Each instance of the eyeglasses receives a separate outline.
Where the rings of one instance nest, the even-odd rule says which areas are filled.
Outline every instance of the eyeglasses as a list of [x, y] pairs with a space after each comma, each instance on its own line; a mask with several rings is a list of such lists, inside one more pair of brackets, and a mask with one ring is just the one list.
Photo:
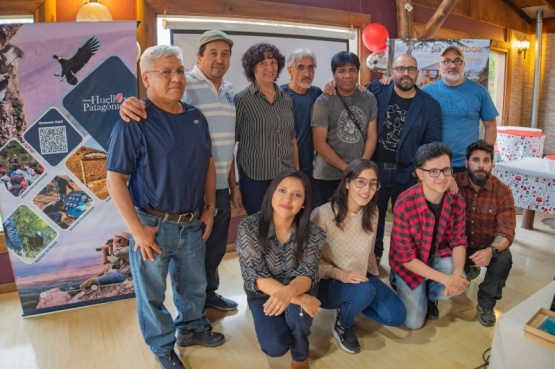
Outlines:
[[365, 187], [367, 185], [369, 186], [371, 190], [377, 191], [381, 188], [381, 184], [378, 182], [374, 181], [370, 181], [364, 178], [358, 177], [353, 180], [350, 181], [353, 181], [356, 187], [361, 188]]
[[455, 64], [457, 66], [461, 66], [464, 62], [464, 60], [458, 58], [454, 60], [448, 59], [446, 59], [442, 61], [439, 61], [442, 63], [446, 66], [450, 66], [453, 64]]
[[295, 69], [300, 72], [305, 72], [303, 71], [307, 70], [312, 73], [315, 71], [316, 67], [317, 66], [311, 65], [307, 66], [303, 65], [299, 65], [295, 66]]
[[429, 169], [418, 168], [421, 170], [427, 172], [431, 176], [429, 177], [435, 178], [439, 177], [440, 173], [444, 173], [442, 174], [446, 177], [448, 177], [452, 176], [453, 172], [453, 168], [449, 167], [445, 167], [447, 168], [439, 169], [435, 168], [431, 169], [427, 170]]
[[175, 73], [178, 77], [183, 78], [188, 71], [187, 69], [171, 70], [167, 69], [163, 69], [161, 70], [154, 70], [146, 71], [146, 73], [157, 73], [161, 75], [163, 77], [167, 79], [171, 79], [171, 78]]
[[418, 68], [413, 66], [406, 67], [404, 66], [396, 66], [398, 67], [393, 67], [392, 69], [400, 73], [406, 73], [404, 72], [408, 71], [408, 73], [412, 74], [416, 72], [417, 72]]

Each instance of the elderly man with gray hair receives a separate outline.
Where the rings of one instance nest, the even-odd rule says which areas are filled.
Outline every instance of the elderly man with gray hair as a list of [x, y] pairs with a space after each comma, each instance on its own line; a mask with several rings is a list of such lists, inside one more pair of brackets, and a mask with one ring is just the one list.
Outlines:
[[[204, 271], [205, 244], [203, 240], [209, 236], [211, 226], [203, 230], [203, 222], [212, 225], [213, 213], [202, 205], [215, 203], [216, 172], [211, 152], [211, 142], [208, 125], [204, 116], [197, 108], [181, 102], [186, 83], [181, 51], [175, 46], [158, 45], [145, 50], [140, 61], [141, 79], [147, 91], [145, 106], [148, 117], [139, 124], [128, 124], [121, 120], [115, 124], [110, 138], [107, 165], [107, 187], [117, 209], [124, 219], [131, 233], [129, 257], [135, 288], [139, 324], [144, 338], [162, 368], [185, 369], [174, 351], [177, 330], [178, 339], [199, 332], [205, 341], [214, 346], [224, 342], [223, 334], [205, 331], [204, 309], [206, 285], [206, 275]], [[174, 320], [164, 304], [168, 271], [172, 282], [173, 299], [178, 312]]]
[[286, 61], [286, 67], [291, 79], [290, 83], [279, 86], [291, 97], [293, 102], [294, 120], [298, 149], [300, 170], [304, 172], [312, 180], [314, 150], [311, 126], [311, 119], [312, 109], [315, 101], [322, 93], [321, 89], [312, 85], [314, 78], [317, 65], [316, 56], [311, 50], [304, 48], [296, 48], [288, 57]]

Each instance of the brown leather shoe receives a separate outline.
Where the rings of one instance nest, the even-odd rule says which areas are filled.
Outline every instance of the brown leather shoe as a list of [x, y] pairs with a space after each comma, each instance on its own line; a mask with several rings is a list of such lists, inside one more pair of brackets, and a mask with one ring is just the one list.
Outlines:
[[309, 369], [308, 360], [309, 359], [305, 359], [304, 361], [299, 362], [292, 359], [291, 362], [291, 369]]

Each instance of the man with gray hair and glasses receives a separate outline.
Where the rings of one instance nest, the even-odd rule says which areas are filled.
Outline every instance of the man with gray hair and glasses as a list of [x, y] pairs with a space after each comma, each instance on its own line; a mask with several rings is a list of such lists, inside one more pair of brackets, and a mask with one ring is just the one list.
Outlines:
[[416, 86], [418, 71], [417, 60], [412, 56], [405, 53], [396, 57], [392, 63], [391, 76], [394, 83], [385, 86], [376, 79], [365, 87], [374, 94], [378, 103], [378, 112], [377, 123], [378, 137], [377, 146], [372, 158], [379, 168], [381, 188], [378, 199], [379, 214], [374, 252], [379, 264], [384, 250], [383, 242], [386, 214], [390, 199], [392, 209], [400, 193], [404, 191], [416, 183], [414, 159], [417, 149], [424, 144], [441, 141], [442, 135], [442, 123], [440, 106], [436, 100]]
[[[135, 288], [138, 318], [143, 338], [154, 354], [162, 369], [185, 369], [175, 352], [176, 332], [178, 344], [185, 338], [196, 335], [207, 346], [217, 346], [225, 341], [224, 335], [206, 329], [204, 314], [206, 279], [204, 268], [205, 246], [204, 239], [208, 238], [212, 227], [203, 228], [203, 223], [211, 224], [213, 216], [211, 209], [202, 206], [215, 203], [216, 174], [211, 149], [211, 140], [208, 125], [204, 116], [197, 108], [181, 102], [186, 83], [181, 50], [173, 46], [159, 45], [146, 49], [140, 60], [141, 78], [146, 90], [145, 110], [148, 116], [139, 124], [129, 124], [120, 119], [114, 126], [109, 142], [107, 165], [107, 186], [116, 208], [123, 218], [131, 233], [129, 257]], [[174, 303], [177, 310], [175, 320], [164, 304], [168, 272], [171, 279]]]
[[440, 74], [442, 79], [423, 87], [422, 90], [430, 95], [440, 103], [443, 125], [442, 142], [446, 143], [453, 152], [453, 160], [452, 165], [455, 173], [465, 171], [466, 147], [479, 139], [479, 122], [482, 121], [484, 125], [484, 140], [491, 145], [495, 144], [497, 132], [496, 118], [499, 114], [486, 88], [475, 82], [465, 78], [465, 60], [462, 50], [455, 46], [448, 46], [442, 52], [438, 64]]

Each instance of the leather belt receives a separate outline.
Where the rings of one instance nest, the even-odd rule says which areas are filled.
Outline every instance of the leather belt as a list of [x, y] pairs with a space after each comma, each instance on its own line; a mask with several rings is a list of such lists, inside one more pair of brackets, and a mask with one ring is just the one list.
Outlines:
[[383, 168], [393, 170], [397, 169], [396, 168], [396, 163], [392, 163], [382, 162]]
[[153, 215], [160, 218], [164, 221], [168, 220], [173, 221], [180, 223], [188, 223], [195, 219], [196, 215], [196, 212], [187, 212], [180, 214], [167, 213], [155, 210], [154, 209], [138, 208], [139, 210], [148, 214]]

